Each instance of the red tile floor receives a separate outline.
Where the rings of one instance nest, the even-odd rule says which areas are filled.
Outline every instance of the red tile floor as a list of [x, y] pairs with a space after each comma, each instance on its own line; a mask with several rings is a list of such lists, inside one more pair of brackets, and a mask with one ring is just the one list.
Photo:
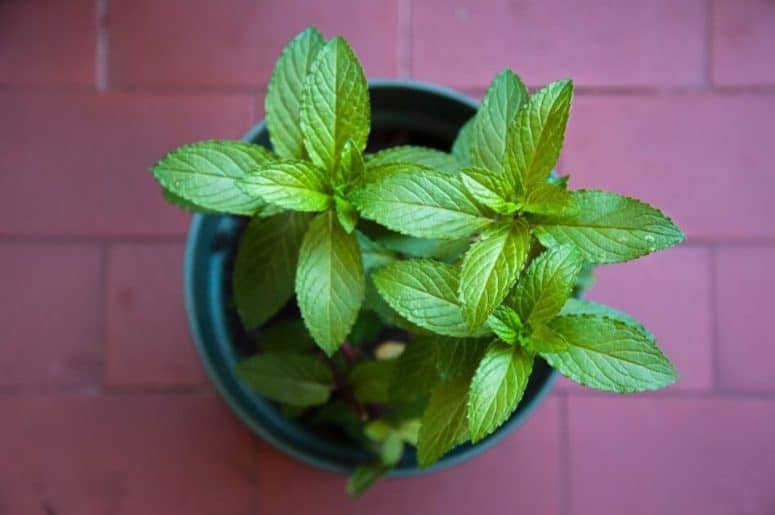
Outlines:
[[[775, 510], [775, 346], [770, 325], [775, 307], [775, 155], [772, 151], [775, 113], [775, 3], [769, 0], [508, 1], [504, 0], [341, 0], [335, 1], [33, 0], [0, 3], [0, 515], [209, 514], [619, 514], [774, 514]], [[253, 437], [212, 392], [191, 347], [181, 297], [181, 259], [188, 217], [165, 205], [147, 169], [167, 148], [201, 138], [236, 138], [261, 116], [265, 82], [280, 48], [294, 33], [312, 22], [329, 35], [342, 32], [356, 47], [370, 76], [410, 77], [445, 84], [479, 96], [498, 69], [511, 65], [533, 86], [568, 75], [577, 81], [577, 95], [561, 167], [578, 186], [597, 186], [628, 193], [659, 205], [685, 228], [689, 239], [681, 248], [634, 263], [603, 268], [591, 297], [623, 307], [647, 323], [682, 372], [682, 381], [666, 392], [629, 398], [592, 392], [561, 382], [525, 427], [495, 449], [457, 468], [421, 478], [387, 481], [358, 501], [347, 500], [341, 478], [292, 461]]]

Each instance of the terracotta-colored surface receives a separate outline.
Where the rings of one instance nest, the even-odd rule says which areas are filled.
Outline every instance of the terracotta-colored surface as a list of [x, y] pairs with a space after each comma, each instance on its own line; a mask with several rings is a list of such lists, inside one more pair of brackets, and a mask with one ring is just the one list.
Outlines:
[[[593, 515], [621, 513], [774, 514], [775, 352], [770, 322], [775, 312], [775, 155], [771, 150], [775, 100], [773, 5], [765, 0], [730, 0], [529, 2], [437, 0], [209, 2], [76, 0], [59, 2], [0, 2], [0, 515], [207, 514], [504, 514]], [[575, 185], [620, 191], [660, 205], [689, 233], [685, 247], [636, 262], [603, 268], [589, 297], [620, 306], [646, 322], [678, 367], [683, 379], [671, 390], [634, 398], [591, 392], [562, 381], [525, 427], [492, 450], [466, 464], [432, 476], [386, 482], [357, 502], [345, 498], [343, 478], [295, 462], [254, 438], [215, 397], [194, 354], [186, 328], [180, 278], [187, 216], [165, 205], [147, 169], [170, 147], [196, 139], [240, 137], [262, 111], [263, 90], [274, 59], [285, 41], [310, 22], [330, 36], [340, 31], [353, 40], [371, 76], [404, 76], [434, 81], [480, 95], [497, 69], [512, 65], [531, 86], [571, 75], [579, 84], [561, 167]]]

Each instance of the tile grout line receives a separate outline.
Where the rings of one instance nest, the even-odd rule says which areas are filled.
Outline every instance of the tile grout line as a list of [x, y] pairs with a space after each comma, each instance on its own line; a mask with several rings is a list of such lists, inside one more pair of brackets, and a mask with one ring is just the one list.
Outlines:
[[560, 444], [558, 456], [560, 467], [560, 476], [559, 480], [560, 484], [560, 508], [559, 512], [563, 515], [570, 515], [570, 456], [569, 413], [568, 400], [569, 396], [568, 392], [562, 392], [559, 398], [560, 408], [559, 416], [560, 432]]
[[398, 73], [399, 77], [407, 78], [411, 76], [411, 59], [412, 43], [411, 38], [412, 34], [411, 17], [411, 13], [412, 9], [411, 0], [398, 0], [397, 10], [398, 26], [397, 51], [398, 65]]
[[720, 378], [719, 334], [718, 313], [718, 292], [717, 269], [718, 264], [717, 253], [717, 248], [711, 244], [708, 248], [710, 269], [709, 285], [710, 295], [711, 328], [711, 341], [712, 369], [712, 392], [717, 394], [721, 391]]
[[96, 43], [95, 84], [97, 92], [102, 93], [108, 91], [110, 74], [109, 65], [109, 44], [108, 15], [109, 11], [108, 0], [96, 0], [96, 21], [97, 25], [96, 29]]

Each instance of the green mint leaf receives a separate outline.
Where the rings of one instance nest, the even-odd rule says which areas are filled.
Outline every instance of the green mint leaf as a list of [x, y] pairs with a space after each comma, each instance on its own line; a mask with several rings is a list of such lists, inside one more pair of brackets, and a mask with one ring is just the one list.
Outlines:
[[571, 203], [571, 195], [565, 188], [554, 184], [545, 183], [534, 186], [528, 193], [523, 209], [525, 212], [540, 214], [553, 214], [567, 209]]
[[457, 158], [460, 164], [464, 166], [472, 164], [472, 151], [474, 135], [473, 134], [476, 116], [474, 116], [465, 123], [461, 128], [452, 146], [451, 152], [453, 156]]
[[353, 345], [358, 346], [363, 346], [375, 342], [384, 326], [380, 318], [374, 313], [362, 308], [351, 331], [347, 337], [347, 341]]
[[[473, 131], [472, 163], [476, 166], [497, 173], [500, 180], [505, 183], [508, 177], [503, 175], [508, 128], [528, 100], [528, 93], [527, 89], [519, 77], [509, 69], [504, 69], [494, 79], [484, 97], [475, 119]], [[511, 181], [511, 191], [518, 184]]]
[[364, 174], [365, 183], [369, 184], [380, 181], [384, 178], [395, 174], [402, 173], [422, 174], [433, 171], [423, 165], [417, 163], [401, 162], [390, 162], [371, 164], [366, 160]]
[[552, 185], [560, 187], [567, 190], [570, 177], [570, 175], [566, 175], [562, 176], [558, 175], [557, 171], [553, 170], [548, 179], [547, 178], [547, 182]]
[[437, 368], [442, 380], [448, 381], [461, 375], [466, 375], [471, 376], [489, 347], [490, 343], [490, 339], [478, 338], [452, 338], [440, 336], [436, 336], [437, 360]]
[[544, 324], [553, 318], [562, 308], [570, 296], [583, 263], [580, 255], [576, 248], [570, 245], [564, 245], [556, 247], [549, 248], [532, 261], [510, 298], [510, 302], [517, 312], [522, 320], [534, 327]]
[[523, 324], [518, 314], [510, 307], [504, 304], [500, 304], [493, 312], [488, 319], [487, 323], [499, 339], [508, 344], [513, 344], [517, 343]]
[[345, 143], [349, 138], [360, 153], [364, 150], [370, 127], [370, 110], [368, 88], [362, 67], [348, 43], [338, 36], [331, 39], [318, 53], [307, 76], [301, 105], [301, 128], [306, 149], [312, 161], [319, 166], [329, 171], [336, 170]]
[[389, 391], [391, 399], [397, 399], [408, 398], [425, 395], [436, 385], [440, 378], [437, 366], [437, 337], [421, 336], [407, 343], [404, 351], [397, 359], [390, 382]]
[[523, 110], [511, 123], [507, 133], [506, 154], [506, 171], [521, 188], [526, 193], [538, 185], [545, 183], [558, 158], [562, 146], [573, 93], [572, 81], [564, 80], [552, 83], [532, 95]]
[[344, 230], [349, 234], [353, 232], [358, 222], [359, 216], [357, 211], [351, 203], [337, 195], [335, 198], [335, 208], [337, 217]]
[[599, 315], [617, 320], [626, 324], [631, 325], [650, 335], [652, 339], [655, 339], [642, 323], [633, 317], [625, 313], [603, 304], [593, 302], [585, 300], [571, 298], [567, 300], [560, 313], [561, 315], [580, 314]]
[[473, 377], [470, 388], [468, 408], [469, 430], [472, 442], [477, 442], [491, 433], [510, 417], [522, 398], [533, 367], [533, 357], [519, 348], [495, 341], [485, 354]]
[[450, 173], [454, 173], [459, 169], [460, 164], [457, 158], [452, 155], [442, 151], [435, 149], [417, 146], [396, 146], [377, 152], [366, 157], [366, 166], [369, 168], [376, 168], [383, 167], [389, 164], [406, 163], [420, 165], [431, 170]]
[[683, 241], [684, 236], [680, 229], [667, 217], [658, 210], [640, 201], [612, 193], [595, 190], [579, 190], [571, 193], [573, 208], [566, 213], [550, 216], [537, 217], [532, 223], [535, 228], [534, 232], [541, 243], [547, 247], [565, 244], [574, 244], [588, 263], [611, 263], [631, 260], [656, 251], [673, 246]]
[[471, 381], [471, 374], [461, 375], [450, 381], [438, 384], [433, 390], [426, 409], [423, 415], [417, 443], [417, 455], [418, 463], [421, 468], [426, 468], [434, 463], [446, 452], [468, 439], [467, 407], [469, 386]]
[[192, 213], [211, 214], [218, 212], [216, 211], [202, 207], [166, 189], [162, 189], [162, 195], [166, 201], [176, 207]]
[[272, 146], [278, 156], [288, 159], [302, 159], [306, 158], [300, 121], [302, 100], [306, 77], [310, 71], [312, 63], [320, 50], [325, 44], [325, 38], [313, 27], [309, 27], [298, 35], [286, 46], [276, 64], [268, 85], [265, 101], [266, 121]]
[[364, 307], [372, 311], [387, 325], [392, 327], [399, 328], [414, 334], [429, 334], [429, 331], [414, 324], [403, 317], [387, 303], [377, 290], [373, 278], [373, 274], [369, 274], [366, 279], [366, 284], [364, 302]]
[[393, 431], [385, 440], [382, 444], [380, 450], [380, 458], [382, 463], [387, 466], [394, 466], [399, 462], [403, 454], [404, 448], [404, 443], [400, 436]]
[[356, 236], [361, 252], [364, 270], [368, 272], [397, 261], [398, 257], [395, 253], [379, 243], [371, 239], [360, 231], [356, 231]]
[[268, 218], [254, 218], [250, 220], [241, 238], [235, 260], [232, 279], [236, 308], [243, 325], [249, 330], [257, 327], [264, 323], [285, 305], [294, 292], [294, 281], [300, 245], [309, 224], [309, 215], [298, 213], [282, 213]]
[[541, 354], [545, 360], [564, 375], [581, 384], [596, 389], [623, 393], [652, 390], [668, 386], [677, 380], [677, 375], [671, 363], [662, 353], [649, 335], [638, 328], [611, 318], [595, 315], [560, 315], [550, 322], [549, 328], [560, 334], [568, 344], [568, 350]]
[[568, 345], [564, 338], [557, 332], [544, 325], [542, 325], [534, 328], [529, 336], [523, 336], [520, 342], [525, 349], [532, 353], [539, 353], [564, 351], [568, 349]]
[[427, 260], [408, 260], [394, 263], [375, 271], [372, 276], [377, 289], [390, 306], [406, 319], [424, 328], [439, 334], [461, 337], [471, 336], [472, 332], [465, 323], [457, 296], [458, 282], [458, 273], [456, 267], [435, 261]]
[[347, 140], [343, 148], [340, 163], [335, 176], [335, 186], [344, 193], [349, 193], [353, 188], [360, 187], [364, 182], [365, 178], [364, 163], [362, 153], [351, 140]]
[[513, 213], [519, 209], [520, 204], [516, 202], [514, 196], [502, 178], [485, 169], [479, 168], [464, 168], [461, 172], [461, 178], [463, 183], [466, 188], [478, 201], [499, 213], [505, 214], [509, 214]]
[[515, 284], [528, 256], [530, 237], [527, 224], [518, 219], [509, 223], [499, 224], [486, 229], [466, 253], [463, 260], [459, 286], [459, 296], [462, 302], [464, 319], [472, 330], [480, 327], [503, 300]]
[[450, 239], [462, 238], [492, 223], [484, 207], [478, 204], [464, 187], [458, 176], [429, 171], [420, 174], [401, 172], [390, 175], [353, 193], [352, 201], [360, 210], [362, 216], [401, 233], [421, 238]]
[[305, 352], [314, 350], [317, 347], [308, 332], [302, 320], [298, 319], [289, 319], [276, 322], [265, 328], [262, 328], [258, 339], [258, 348], [264, 352], [286, 351], [299, 352]]
[[205, 141], [182, 146], [165, 155], [153, 168], [153, 175], [165, 190], [201, 208], [223, 213], [252, 216], [258, 213], [267, 205], [261, 197], [245, 194], [236, 184], [243, 178], [253, 173], [257, 168], [265, 166], [275, 161], [276, 157], [269, 150], [254, 144], [236, 141]]
[[408, 256], [420, 258], [432, 258], [441, 260], [447, 262], [452, 262], [465, 252], [470, 245], [470, 238], [463, 238], [455, 240], [444, 240], [421, 238], [416, 238], [392, 232], [379, 237], [378, 241], [386, 248], [391, 250]]
[[248, 387], [267, 398], [293, 406], [308, 406], [324, 404], [328, 401], [334, 384], [334, 380], [330, 369], [315, 356], [286, 352], [271, 352], [247, 358], [236, 365], [236, 374]]
[[360, 252], [355, 235], [346, 233], [331, 210], [319, 215], [311, 222], [301, 245], [297, 270], [295, 288], [299, 307], [306, 326], [318, 345], [330, 356], [336, 351], [349, 333], [354, 323], [364, 296], [364, 278]]
[[326, 210], [331, 206], [332, 200], [325, 172], [311, 163], [303, 161], [280, 161], [263, 167], [239, 180], [237, 184], [245, 194], [263, 198], [266, 203], [286, 209], [298, 211], [316, 212]]
[[360, 497], [364, 493], [378, 480], [385, 475], [389, 468], [379, 462], [371, 464], [359, 465], [355, 467], [349, 476], [347, 482], [347, 491], [350, 496], [355, 497]]
[[353, 367], [348, 376], [349, 381], [353, 388], [354, 394], [357, 400], [363, 403], [384, 403], [389, 400], [388, 389], [396, 360], [379, 360], [361, 361]]

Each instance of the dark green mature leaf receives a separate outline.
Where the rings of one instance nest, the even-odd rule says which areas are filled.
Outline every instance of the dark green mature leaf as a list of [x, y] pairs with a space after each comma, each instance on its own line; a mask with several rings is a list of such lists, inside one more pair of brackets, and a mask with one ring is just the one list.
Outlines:
[[463, 183], [466, 188], [478, 201], [499, 213], [506, 214], [510, 214], [518, 210], [521, 204], [517, 203], [512, 188], [505, 184], [503, 178], [485, 169], [479, 168], [465, 168], [461, 170], [461, 178]]
[[[528, 92], [521, 80], [515, 73], [508, 69], [504, 69], [496, 76], [485, 95], [475, 119], [473, 131], [474, 143], [472, 149], [472, 162], [475, 166], [483, 168], [497, 174], [498, 178], [502, 181], [507, 178], [503, 174], [508, 128], [528, 99]], [[511, 191], [519, 183], [511, 182]]]
[[489, 347], [492, 338], [454, 338], [437, 336], [437, 368], [442, 380], [448, 381], [460, 375], [466, 375], [471, 376]]
[[323, 211], [331, 207], [332, 201], [328, 179], [324, 171], [310, 163], [305, 161], [281, 161], [271, 163], [240, 179], [237, 184], [245, 194], [263, 198], [266, 203], [286, 209], [311, 212]]
[[389, 399], [388, 390], [395, 365], [397, 360], [373, 360], [369, 361], [362, 361], [354, 366], [350, 372], [348, 378], [353, 388], [354, 394], [357, 400], [363, 403], [386, 403]]
[[680, 229], [667, 217], [658, 210], [640, 201], [612, 193], [595, 190], [579, 190], [571, 193], [573, 208], [567, 212], [551, 216], [536, 217], [533, 223], [536, 236], [544, 246], [549, 247], [565, 244], [573, 244], [579, 249], [585, 260], [591, 263], [611, 263], [631, 260], [655, 251], [673, 246], [683, 241], [684, 236]]
[[523, 396], [533, 365], [533, 357], [518, 347], [495, 341], [483, 358], [472, 379], [469, 397], [468, 414], [470, 435], [473, 442], [480, 440], [494, 431], [513, 413]]
[[165, 200], [176, 207], [192, 213], [211, 214], [216, 212], [216, 211], [199, 206], [193, 202], [186, 199], [166, 189], [162, 189], [162, 194]]
[[391, 250], [408, 256], [422, 258], [432, 258], [441, 260], [447, 262], [451, 262], [464, 253], [466, 249], [470, 246], [470, 238], [463, 238], [456, 240], [444, 240], [420, 238], [416, 238], [396, 233], [391, 232], [377, 239], [384, 247]]
[[328, 355], [332, 355], [339, 347], [350, 331], [357, 316], [364, 294], [364, 278], [360, 252], [355, 235], [346, 233], [339, 223], [334, 213], [329, 211], [317, 216], [311, 223], [305, 235], [301, 246], [295, 286], [299, 306], [306, 325], [316, 342]]
[[371, 311], [362, 308], [351, 331], [347, 337], [347, 341], [351, 344], [357, 346], [363, 346], [375, 342], [384, 326], [384, 324], [377, 314]]
[[338, 36], [331, 39], [318, 53], [307, 76], [302, 102], [301, 115], [301, 128], [304, 139], [304, 143], [311, 160], [319, 166], [330, 171], [336, 171], [345, 142], [350, 139], [358, 151], [364, 151], [370, 127], [370, 108], [367, 82], [359, 61], [346, 41]]
[[361, 210], [361, 215], [395, 231], [421, 238], [456, 239], [462, 238], [488, 225], [492, 222], [486, 209], [477, 202], [463, 186], [459, 177], [441, 172], [428, 172], [420, 174], [401, 172], [388, 176], [355, 192], [352, 198], [353, 203]]
[[453, 144], [451, 151], [452, 155], [457, 158], [461, 165], [465, 166], [471, 164], [472, 160], [473, 132], [476, 116], [474, 116], [465, 123], [461, 128]]
[[458, 280], [456, 267], [432, 260], [409, 260], [394, 263], [377, 270], [372, 276], [378, 291], [391, 307], [408, 320], [420, 326], [439, 334], [463, 337], [471, 336], [472, 332], [465, 323], [457, 296]]
[[244, 326], [249, 329], [256, 328], [265, 322], [279, 310], [292, 296], [294, 289], [294, 281], [300, 245], [309, 223], [309, 215], [298, 213], [283, 213], [267, 218], [254, 218], [248, 224], [241, 238], [235, 260], [232, 281], [237, 311]]
[[366, 164], [367, 168], [375, 169], [384, 167], [389, 164], [408, 163], [422, 166], [431, 170], [452, 173], [456, 172], [460, 165], [459, 160], [452, 155], [439, 150], [425, 147], [405, 145], [407, 146], [398, 146], [389, 148], [370, 155], [366, 156]]
[[676, 381], [677, 375], [672, 365], [657, 347], [650, 335], [633, 326], [611, 318], [595, 315], [560, 315], [550, 322], [549, 328], [560, 334], [568, 344], [568, 350], [541, 354], [548, 363], [569, 378], [581, 384], [597, 389], [616, 392], [632, 392], [652, 390], [668, 386]]
[[503, 300], [515, 284], [528, 256], [530, 237], [527, 224], [518, 219], [491, 227], [484, 231], [478, 241], [474, 243], [464, 256], [460, 278], [459, 295], [462, 303], [464, 319], [472, 330], [480, 327]]
[[390, 468], [380, 463], [359, 465], [354, 468], [347, 481], [347, 490], [348, 494], [354, 497], [359, 497], [366, 491], [378, 480], [385, 475]]
[[423, 416], [417, 444], [417, 453], [418, 463], [421, 468], [426, 468], [435, 462], [448, 451], [468, 439], [467, 407], [469, 386], [471, 381], [471, 374], [461, 375], [450, 381], [438, 384], [433, 390], [427, 407]]
[[399, 328], [414, 334], [431, 334], [428, 330], [420, 327], [404, 318], [394, 309], [390, 306], [378, 292], [373, 280], [373, 274], [369, 274], [366, 279], [366, 287], [364, 301], [364, 307], [375, 313], [388, 326]]
[[534, 326], [545, 324], [559, 312], [570, 296], [583, 263], [577, 249], [569, 244], [548, 249], [531, 262], [522, 279], [517, 285], [509, 301], [520, 316], [521, 320]]
[[396, 254], [379, 243], [371, 239], [359, 230], [356, 234], [357, 239], [361, 252], [364, 270], [368, 272], [389, 264], [394, 262], [399, 258]]
[[315, 356], [286, 352], [272, 352], [251, 357], [238, 363], [235, 371], [240, 380], [256, 392], [272, 400], [295, 406], [309, 406], [323, 404], [328, 401], [334, 384], [334, 380], [330, 369]]
[[506, 171], [526, 194], [535, 187], [545, 183], [558, 158], [562, 146], [573, 93], [573, 85], [571, 81], [563, 80], [548, 85], [532, 95], [524, 110], [513, 121], [508, 130], [506, 148]]
[[251, 174], [257, 169], [272, 163], [277, 159], [270, 151], [257, 145], [239, 141], [204, 141], [179, 147], [166, 155], [152, 167], [154, 176], [165, 190], [202, 208], [219, 212], [250, 216], [259, 214], [267, 204], [262, 198], [246, 194], [236, 185], [238, 181]]
[[265, 328], [262, 328], [258, 339], [258, 348], [264, 352], [285, 351], [302, 352], [313, 351], [316, 347], [303, 322], [301, 319], [289, 319], [276, 322]]
[[390, 382], [389, 391], [391, 399], [399, 399], [425, 395], [433, 388], [440, 379], [440, 375], [437, 366], [437, 336], [420, 336], [407, 344], [404, 351], [397, 359]]
[[585, 300], [570, 298], [567, 301], [560, 312], [561, 315], [578, 314], [582, 314], [597, 315], [615, 319], [620, 321], [626, 324], [634, 326], [647, 334], [652, 335], [643, 324], [633, 317], [621, 311], [615, 309], [606, 305]]
[[286, 46], [276, 64], [269, 82], [265, 101], [266, 121], [272, 146], [278, 156], [288, 159], [302, 159], [306, 157], [300, 123], [302, 98], [305, 84], [305, 79], [318, 52], [326, 44], [323, 36], [313, 27], [309, 27], [298, 35]]
[[493, 330], [500, 340], [508, 344], [513, 344], [517, 343], [523, 324], [518, 314], [510, 307], [504, 303], [497, 307], [490, 316], [487, 321], [488, 326]]

